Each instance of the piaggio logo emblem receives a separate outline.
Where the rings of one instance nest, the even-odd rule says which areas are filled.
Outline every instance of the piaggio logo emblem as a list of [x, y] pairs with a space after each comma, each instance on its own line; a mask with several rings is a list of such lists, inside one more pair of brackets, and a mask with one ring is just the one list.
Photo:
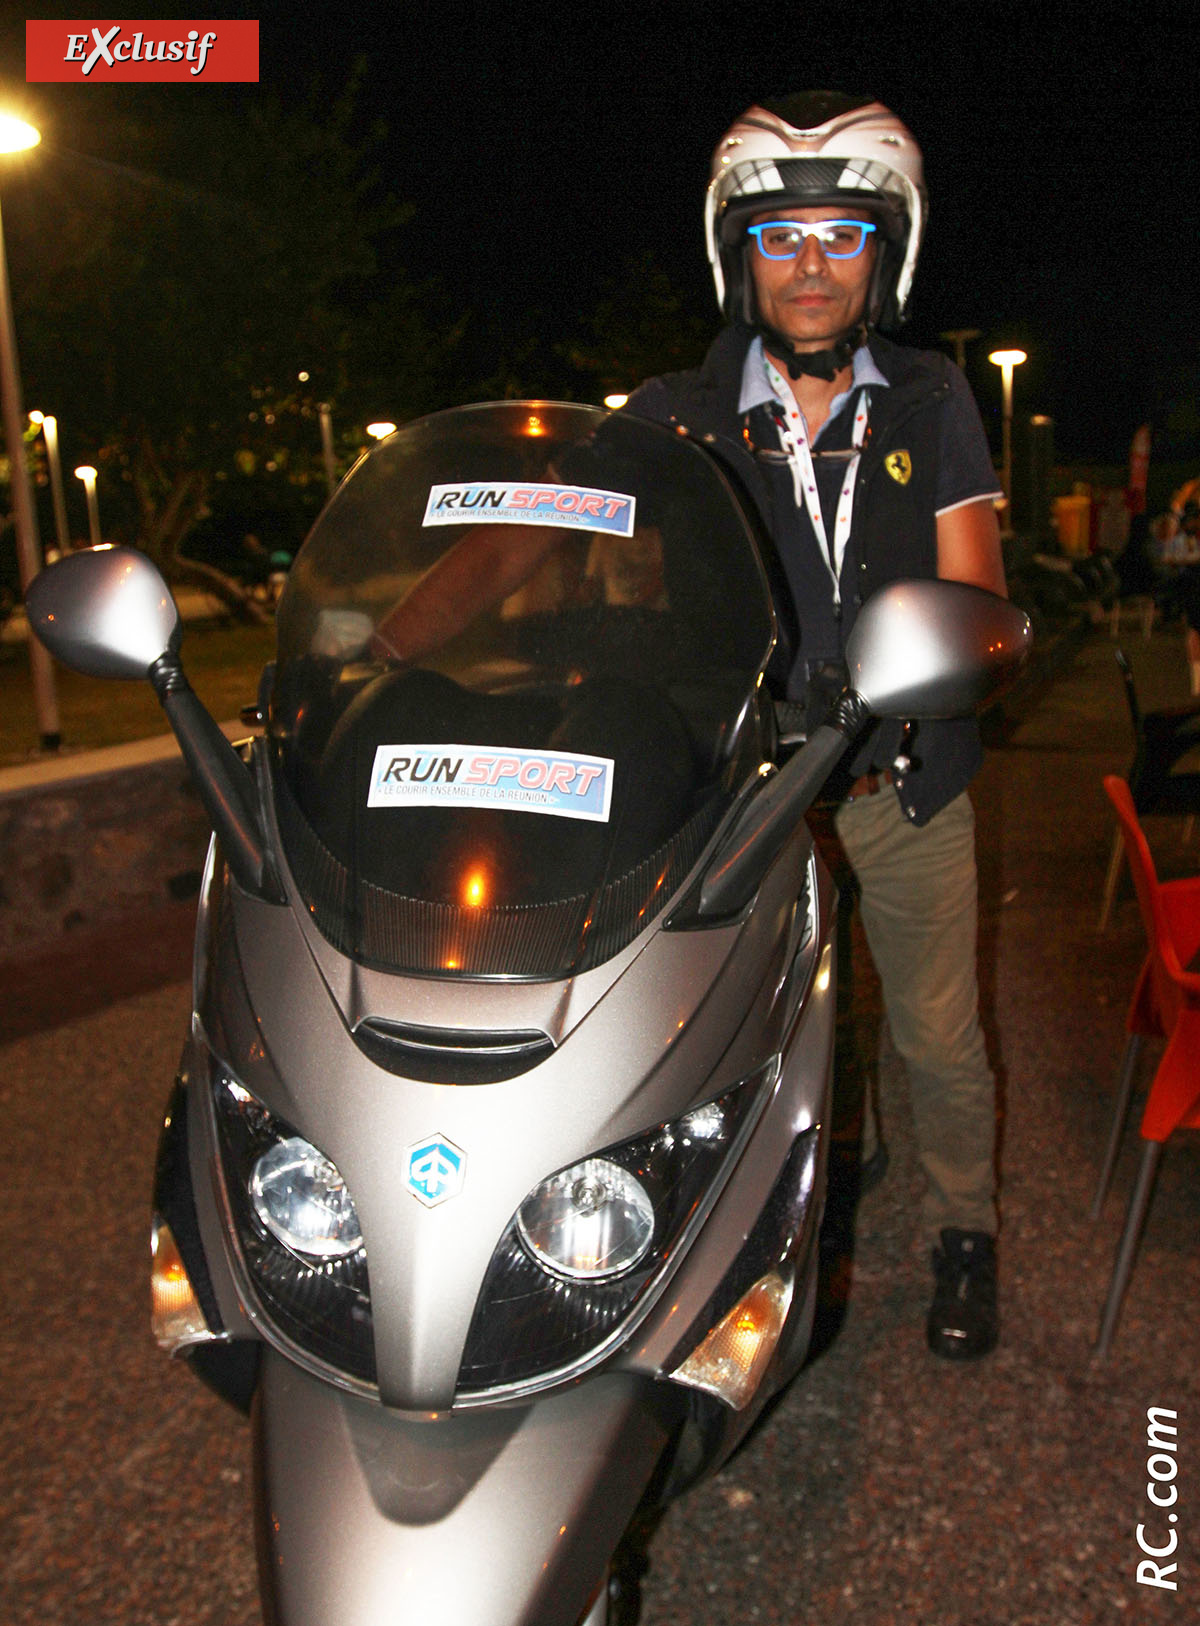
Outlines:
[[909, 482], [912, 472], [912, 464], [910, 455], [907, 450], [900, 449], [891, 453], [886, 457], [884, 465], [890, 477], [902, 486]]
[[432, 1208], [460, 1194], [465, 1179], [466, 1153], [440, 1133], [435, 1133], [406, 1148], [404, 1170], [405, 1184], [413, 1196], [425, 1206]]

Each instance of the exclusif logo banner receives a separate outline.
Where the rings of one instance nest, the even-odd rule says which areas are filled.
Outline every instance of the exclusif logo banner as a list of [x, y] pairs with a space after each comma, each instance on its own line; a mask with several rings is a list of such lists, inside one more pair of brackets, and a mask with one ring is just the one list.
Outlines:
[[259, 24], [257, 20], [53, 20], [26, 21], [26, 82], [257, 82], [259, 78]]

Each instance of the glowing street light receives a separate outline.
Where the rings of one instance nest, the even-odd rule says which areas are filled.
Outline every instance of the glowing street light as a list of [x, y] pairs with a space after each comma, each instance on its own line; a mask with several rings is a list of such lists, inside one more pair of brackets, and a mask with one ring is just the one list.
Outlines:
[[30, 421], [41, 428], [46, 448], [59, 553], [63, 555], [71, 551], [57, 432], [57, 418], [53, 415], [48, 415], [32, 410], [29, 415]]
[[628, 398], [628, 394], [619, 392], [606, 395], [603, 400], [603, 405], [610, 410], [618, 410], [626, 405]]
[[[24, 592], [41, 567], [41, 553], [25, 455], [19, 365], [2, 221], [0, 216], [0, 394], [3, 404], [4, 435], [8, 453], [13, 512], [21, 586]], [[29, 646], [36, 718], [42, 749], [56, 750], [61, 741], [52, 659], [38, 639], [30, 636]], [[40, 142], [40, 134], [34, 127], [10, 115], [0, 113], [0, 155], [30, 150]]]
[[366, 425], [366, 434], [376, 440], [382, 440], [396, 431], [397, 425], [393, 422], [380, 420]]
[[1011, 530], [1012, 468], [1012, 389], [1014, 368], [1027, 360], [1027, 353], [1015, 348], [990, 352], [988, 360], [1001, 369], [1003, 393], [1002, 442], [1003, 456], [1002, 483], [1006, 502], [1005, 531]]
[[85, 488], [89, 525], [89, 536], [93, 549], [102, 545], [96, 490], [97, 471], [93, 466], [83, 465], [74, 470], [75, 476], [80, 479]]
[[6, 113], [0, 113], [0, 153], [13, 153], [30, 149], [40, 143], [41, 136], [38, 130], [24, 121]]

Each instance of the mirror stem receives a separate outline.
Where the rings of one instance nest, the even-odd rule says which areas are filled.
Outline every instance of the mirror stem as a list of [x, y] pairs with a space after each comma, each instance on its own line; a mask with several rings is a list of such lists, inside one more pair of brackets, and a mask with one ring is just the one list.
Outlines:
[[766, 872], [800, 820], [812, 806], [844, 752], [871, 718], [870, 708], [860, 695], [847, 689], [838, 700], [827, 722], [817, 729], [755, 798], [704, 876], [700, 891], [698, 915], [712, 920], [738, 914], [753, 895]]
[[235, 880], [249, 893], [275, 901], [282, 901], [282, 893], [268, 866], [265, 842], [254, 781], [246, 765], [194, 693], [174, 651], [167, 652], [150, 667], [147, 674], [175, 734]]

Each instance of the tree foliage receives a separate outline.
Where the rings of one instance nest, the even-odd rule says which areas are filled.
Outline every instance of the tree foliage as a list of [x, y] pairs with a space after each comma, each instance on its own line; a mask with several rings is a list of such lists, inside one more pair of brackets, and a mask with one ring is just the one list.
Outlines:
[[432, 286], [418, 286], [393, 269], [412, 210], [395, 197], [377, 165], [382, 129], [360, 127], [353, 80], [332, 97], [315, 88], [300, 100], [173, 97], [89, 101], [87, 123], [46, 148], [6, 196], [6, 217], [27, 401], [57, 414], [71, 454], [97, 464], [105, 531], [137, 543], [175, 579], [202, 578], [237, 599], [235, 586], [183, 545], [206, 514], [236, 516], [225, 486], [252, 502], [255, 481], [277, 488], [267, 506], [292, 503], [299, 528], [325, 492], [317, 405], [329, 402], [344, 458], [357, 452], [362, 414], [408, 417], [439, 404], [436, 356], [448, 328]]
[[[27, 405], [57, 415], [66, 468], [95, 463], [103, 532], [149, 552], [171, 580], [202, 582], [251, 615], [257, 612], [244, 580], [277, 549], [294, 551], [327, 494], [319, 408], [329, 405], [341, 470], [363, 448], [362, 426], [380, 416], [399, 422], [457, 401], [512, 396], [600, 398], [647, 376], [698, 362], [712, 330], [651, 259], [632, 262], [594, 309], [556, 315], [525, 307], [515, 286], [476, 312], [455, 306], [434, 279], [417, 280], [396, 268], [423, 257], [422, 224], [395, 192], [398, 146], [361, 114], [358, 72], [332, 96], [318, 85], [286, 102], [256, 85], [244, 96], [233, 87], [65, 86], [35, 156], [4, 180], [4, 209]], [[68, 476], [68, 502], [82, 535], [82, 495]], [[48, 514], [44, 466], [36, 469]]]
[[620, 278], [601, 299], [580, 342], [567, 346], [568, 358], [580, 372], [594, 380], [593, 387], [602, 395], [617, 391], [628, 393], [647, 377], [695, 366], [700, 362], [715, 332], [715, 318], [694, 310], [654, 257], [644, 256], [628, 262]]

